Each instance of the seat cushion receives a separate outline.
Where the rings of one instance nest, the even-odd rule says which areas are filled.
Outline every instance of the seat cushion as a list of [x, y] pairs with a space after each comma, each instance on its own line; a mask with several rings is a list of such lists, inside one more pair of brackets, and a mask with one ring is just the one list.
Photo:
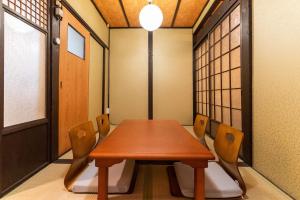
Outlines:
[[[122, 162], [114, 165], [110, 167], [109, 168], [108, 193], [127, 193], [130, 187], [130, 186], [134, 172], [134, 169], [135, 161], [131, 160], [125, 160]], [[98, 193], [98, 169], [95, 165], [95, 160], [88, 165], [88, 166], [79, 176], [76, 180], [73, 185], [72, 190], [75, 193]]]
[[[205, 169], [205, 198], [229, 198], [240, 197], [243, 193], [239, 186], [223, 169], [218, 163], [214, 162], [208, 162], [208, 168]], [[182, 193], [186, 197], [190, 197], [190, 198], [194, 197], [194, 169], [187, 165], [177, 162], [174, 166], [178, 183]]]

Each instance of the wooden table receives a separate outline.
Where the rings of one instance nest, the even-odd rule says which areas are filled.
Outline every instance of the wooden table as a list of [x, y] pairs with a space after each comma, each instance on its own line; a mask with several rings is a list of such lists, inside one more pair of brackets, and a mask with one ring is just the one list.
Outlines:
[[177, 160], [194, 167], [195, 193], [195, 200], [204, 200], [204, 168], [206, 168], [208, 164], [208, 160], [214, 159], [214, 155], [202, 145], [184, 128], [176, 121], [170, 120], [125, 120], [102, 142], [91, 152], [90, 157], [96, 159], [96, 165], [99, 169], [98, 178], [98, 200], [108, 200], [108, 168], [114, 164], [121, 162], [125, 159], [142, 160]]

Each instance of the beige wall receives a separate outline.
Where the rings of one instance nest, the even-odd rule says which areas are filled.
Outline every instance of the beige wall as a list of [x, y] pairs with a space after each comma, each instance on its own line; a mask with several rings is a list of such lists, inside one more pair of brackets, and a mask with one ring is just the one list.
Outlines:
[[154, 119], [171, 119], [178, 120], [181, 124], [188, 125], [192, 125], [192, 81], [192, 29], [160, 29], [155, 31], [153, 35], [153, 110]]
[[110, 49], [111, 53], [110, 66], [110, 90], [111, 94], [110, 96], [111, 122], [116, 125], [125, 119], [147, 119], [148, 113], [148, 53], [148, 44], [147, 40], [148, 34], [144, 29], [111, 29], [111, 44]]
[[96, 128], [96, 117], [102, 113], [102, 85], [103, 63], [103, 50], [102, 46], [99, 45], [96, 40], [94, 40], [91, 36], [90, 45], [90, 55], [89, 76], [89, 120], [92, 120], [95, 128]]
[[253, 0], [253, 148], [254, 168], [260, 172], [295, 198], [300, 200], [300, 95], [300, 0], [291, 0], [283, 2], [282, 0]]
[[108, 29], [105, 23], [90, 0], [67, 0], [67, 1], [79, 14], [89, 25], [102, 40], [107, 44], [108, 44]]

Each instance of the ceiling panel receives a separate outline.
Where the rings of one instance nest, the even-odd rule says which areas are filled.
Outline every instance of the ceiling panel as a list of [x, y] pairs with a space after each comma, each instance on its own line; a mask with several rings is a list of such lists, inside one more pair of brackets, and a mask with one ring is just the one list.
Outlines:
[[119, 0], [93, 0], [95, 4], [98, 8], [107, 22], [111, 27], [127, 27], [127, 23], [122, 10]]
[[129, 21], [130, 27], [140, 27], [139, 18], [139, 13], [142, 8], [147, 4], [147, 1], [145, 0], [122, 0], [124, 7], [125, 12]]
[[[147, 0], [93, 0], [98, 9], [101, 13], [107, 22], [111, 27], [128, 27], [125, 16], [126, 15], [129, 22], [130, 27], [140, 27], [139, 18], [139, 14], [142, 8], [147, 4]], [[181, 0], [176, 19], [175, 20], [174, 27], [192, 27], [195, 22], [198, 18], [201, 12], [205, 6], [208, 0]], [[153, 0], [153, 3], [159, 6], [163, 13], [164, 18], [163, 23], [161, 27], [172, 27], [172, 23], [176, 10], [177, 5], [180, 0]], [[125, 14], [124, 14], [120, 3], [122, 3], [124, 8]]]
[[171, 27], [173, 18], [174, 16], [178, 0], [154, 0], [154, 3], [160, 7], [163, 13], [164, 19], [162, 26], [163, 27]]
[[192, 27], [199, 16], [201, 12], [205, 6], [208, 0], [181, 0], [181, 2], [177, 15], [174, 26], [177, 27]]

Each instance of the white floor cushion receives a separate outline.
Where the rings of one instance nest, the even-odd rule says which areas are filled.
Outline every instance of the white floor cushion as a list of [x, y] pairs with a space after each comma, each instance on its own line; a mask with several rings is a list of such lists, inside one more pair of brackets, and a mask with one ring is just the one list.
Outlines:
[[[240, 197], [243, 193], [238, 185], [223, 169], [220, 165], [215, 162], [208, 162], [208, 168], [205, 169], [205, 198], [229, 198]], [[175, 170], [179, 186], [183, 195], [190, 198], [194, 197], [194, 169], [187, 165], [177, 162], [179, 163], [175, 163]]]
[[[114, 165], [109, 168], [108, 193], [124, 193], [128, 192], [131, 182], [134, 171], [134, 161], [129, 160], [125, 160], [122, 162]], [[89, 164], [89, 165], [79, 176], [76, 180], [73, 185], [72, 190], [75, 193], [98, 193], [98, 169], [95, 165], [94, 161]]]

